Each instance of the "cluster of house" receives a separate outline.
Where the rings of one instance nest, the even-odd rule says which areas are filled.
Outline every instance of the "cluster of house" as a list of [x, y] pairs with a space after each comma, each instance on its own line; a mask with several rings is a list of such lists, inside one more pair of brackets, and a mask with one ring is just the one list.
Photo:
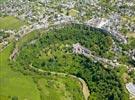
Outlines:
[[100, 28], [105, 30], [106, 31], [107, 31], [113, 36], [120, 41], [124, 43], [127, 43], [127, 38], [124, 36], [118, 31], [117, 31], [116, 27], [117, 27], [116, 23], [120, 22], [119, 21], [116, 17], [115, 21], [111, 21], [111, 19], [99, 18], [93, 18], [90, 20], [85, 22], [85, 24], [90, 26]]
[[[34, 22], [41, 21], [43, 18], [44, 20], [44, 15], [48, 16], [53, 19], [60, 20], [55, 23], [58, 23], [66, 21], [72, 20], [74, 19], [70, 16], [64, 16], [67, 14], [61, 13], [58, 10], [59, 6], [61, 8], [59, 9], [64, 9], [64, 10], [77, 8], [82, 7], [77, 3], [86, 4], [87, 4], [93, 5], [92, 8], [94, 7], [98, 8], [93, 10], [92, 10], [92, 17], [93, 19], [87, 21], [87, 23], [91, 23], [90, 24], [99, 28], [103, 28], [109, 31], [117, 37], [118, 37], [119, 40], [126, 42], [125, 38], [120, 35], [122, 34], [117, 34], [119, 29], [121, 29], [122, 25], [125, 25], [125, 27], [132, 31], [135, 31], [134, 23], [130, 22], [128, 22], [125, 24], [122, 23], [120, 18], [122, 13], [110, 12], [106, 15], [110, 17], [108, 19], [104, 19], [97, 16], [96, 15], [96, 14], [100, 16], [100, 14], [105, 14], [103, 13], [101, 12], [103, 7], [99, 5], [99, 1], [97, 0], [86, 0], [70, 1], [64, 2], [66, 1], [59, 1], [59, 3], [53, 7], [48, 4], [52, 2], [52, 0], [37, 0], [40, 2], [47, 4], [47, 6], [41, 5], [42, 4], [35, 2], [37, 3], [29, 2], [29, 0], [10, 0], [10, 2], [7, 2], [3, 4], [0, 4], [0, 11], [2, 14], [11, 15], [15, 16], [23, 20], [28, 19], [29, 24], [30, 23], [34, 21]], [[110, 2], [112, 2], [112, 5], [121, 6], [126, 3], [128, 3], [126, 4], [130, 3], [131, 7], [133, 5], [132, 2], [124, 2], [126, 1], [117, 0], [114, 4], [111, 0]], [[85, 5], [86, 8], [83, 7], [79, 12], [78, 11], [79, 15], [86, 16], [87, 12], [87, 6], [89, 5]], [[131, 10], [131, 15], [134, 15], [134, 11]], [[54, 16], [57, 14], [60, 17], [55, 18]], [[94, 20], [95, 25], [92, 23]], [[129, 12], [129, 10], [127, 11], [123, 11], [125, 12]], [[100, 12], [99, 10], [97, 9], [101, 10]], [[124, 8], [127, 9], [129, 8]], [[119, 14], [120, 16], [118, 16]]]
[[[0, 11], [2, 14], [15, 16], [22, 20], [29, 20], [27, 21], [31, 24], [28, 26], [24, 26], [17, 32], [16, 32], [13, 30], [9, 30], [8, 29], [9, 33], [13, 34], [14, 32], [16, 40], [30, 32], [36, 29], [45, 28], [47, 28], [48, 27], [50, 23], [56, 25], [63, 24], [61, 23], [76, 22], [80, 22], [76, 18], [69, 15], [67, 15], [63, 13], [59, 13], [58, 9], [56, 8], [60, 6], [63, 9], [72, 9], [79, 6], [81, 6], [77, 3], [88, 4], [92, 5], [100, 10], [102, 7], [98, 5], [99, 1], [97, 0], [84, 0], [74, 1], [70, 1], [64, 2], [66, 1], [60, 1], [54, 8], [48, 4], [52, 2], [52, 0], [39, 0], [39, 2], [45, 3], [49, 5], [45, 6], [41, 6], [40, 4], [31, 2], [28, 0], [10, 0], [10, 3], [9, 1], [0, 5]], [[91, 15], [93, 16], [91, 20], [88, 20], [85, 24], [95, 27], [104, 29], [104, 30], [108, 31], [120, 41], [124, 42], [122, 43], [127, 43], [127, 38], [120, 34], [119, 30], [121, 27], [120, 23], [121, 17], [118, 13], [115, 12], [114, 14], [110, 13], [109, 14], [109, 18], [106, 19], [106, 18], [95, 17], [95, 14]], [[87, 13], [85, 8], [82, 8], [82, 10], [78, 12], [82, 14], [79, 15], [85, 16]], [[119, 6], [123, 5], [121, 0], [118, 0], [115, 4], [111, 3], [114, 5], [118, 5]], [[40, 8], [41, 12], [38, 10], [35, 11], [35, 8]], [[135, 27], [129, 27], [128, 23], [127, 25], [126, 23], [127, 27], [134, 29]], [[93, 10], [92, 13], [96, 12], [98, 10]], [[131, 6], [133, 5], [132, 2], [129, 2]], [[4, 41], [3, 43], [6, 44], [8, 43]], [[97, 13], [101, 13], [99, 10]], [[117, 47], [113, 49], [119, 49]], [[88, 5], [84, 6], [87, 7], [87, 6]], [[6, 31], [8, 31], [7, 30], [3, 30]]]
[[[12, 0], [5, 3], [1, 4], [0, 5], [0, 11], [2, 15], [5, 15], [14, 16], [22, 20], [28, 20], [29, 23], [31, 23], [39, 20], [45, 17], [42, 15], [46, 12], [45, 11], [43, 8], [42, 13], [40, 12], [38, 8], [40, 7], [37, 7], [41, 5], [37, 5], [31, 2], [28, 1], [30, 0], [13, 0], [12, 2]], [[40, 9], [42, 9], [41, 7]]]
[[79, 0], [80, 3], [85, 4], [95, 5], [100, 2], [99, 1], [99, 0]]
[[[39, 0], [39, 2], [46, 3], [48, 4], [47, 6], [41, 5], [39, 4], [41, 3], [35, 3], [31, 2], [28, 0], [10, 0], [10, 3], [9, 1], [0, 5], [0, 13], [4, 14], [9, 15], [15, 16], [22, 20], [28, 20], [28, 21], [30, 24], [30, 26], [25, 26], [21, 28], [20, 29], [18, 32], [14, 32], [20, 35], [16, 35], [16, 40], [18, 40], [18, 38], [23, 36], [27, 33], [32, 31], [35, 29], [44, 28], [48, 27], [50, 23], [56, 25], [64, 23], [73, 22], [79, 22], [79, 20], [72, 16], [64, 14], [65, 13], [60, 13], [57, 8], [59, 6], [64, 9], [72, 9], [72, 8], [80, 6], [78, 3], [94, 5], [93, 6], [99, 9], [103, 8], [97, 4], [100, 2], [97, 0], [84, 0], [74, 1], [70, 1], [64, 2], [66, 1], [61, 1], [54, 7], [50, 6], [48, 3], [51, 3], [52, 0]], [[121, 16], [117, 13], [116, 12], [112, 14], [113, 13], [109, 13], [108, 18], [95, 17], [96, 14], [93, 13], [97, 11], [98, 10], [94, 10], [93, 9], [92, 14], [93, 12], [92, 19], [85, 22], [85, 24], [95, 27], [104, 29], [104, 30], [108, 31], [120, 41], [124, 42], [122, 43], [127, 43], [127, 38], [120, 33], [119, 30], [122, 26], [124, 24], [120, 24], [121, 22]], [[81, 13], [82, 16], [84, 16], [88, 13], [86, 11], [85, 13], [86, 8], [84, 8], [78, 13]], [[120, 6], [124, 4], [120, 3], [124, 1], [119, 0], [113, 5], [118, 4], [116, 5]], [[135, 27], [130, 27], [129, 26], [127, 23], [127, 28], [128, 26], [133, 32]], [[35, 8], [36, 8], [40, 9], [40, 10], [35, 10]], [[129, 2], [131, 5], [132, 6], [133, 4]], [[97, 12], [101, 13], [100, 11]], [[130, 21], [129, 23], [131, 24]], [[114, 48], [117, 49], [119, 48]], [[83, 13], [84, 10], [84, 14]], [[125, 1], [124, 2], [125, 4]], [[87, 5], [86, 6], [87, 8]]]
[[59, 24], [71, 22], [75, 20], [73, 17], [69, 16], [67, 16], [63, 14], [60, 15], [59, 13], [53, 20], [54, 20], [54, 25], [58, 25]]
[[94, 27], [101, 28], [106, 24], [108, 23], [108, 20], [104, 18], [93, 18], [85, 22], [87, 26], [88, 25]]
[[[45, 6], [40, 4], [41, 3], [30, 2], [27, 0], [15, 0], [1, 4], [0, 5], [0, 13], [4, 15], [11, 15], [16, 17], [22, 20], [27, 20], [29, 24], [35, 24], [34, 27], [40, 27], [42, 26], [47, 27], [48, 25], [49, 23], [54, 24], [58, 24], [66, 22], [72, 21], [75, 19], [71, 16], [68, 16], [62, 13], [59, 13], [58, 9], [55, 7], [54, 9], [51, 5], [49, 6], [50, 5]], [[65, 2], [67, 3], [63, 2], [62, 4], [62, 2], [59, 4], [55, 6], [59, 6], [59, 5], [66, 9], [66, 7], [70, 8], [74, 7], [75, 3], [76, 2]], [[48, 2], [48, 3], [52, 1], [50, 0], [39, 0], [39, 2]], [[34, 23], [38, 23], [37, 25]], [[46, 24], [47, 26], [45, 26]], [[50, 22], [47, 22], [48, 21]]]

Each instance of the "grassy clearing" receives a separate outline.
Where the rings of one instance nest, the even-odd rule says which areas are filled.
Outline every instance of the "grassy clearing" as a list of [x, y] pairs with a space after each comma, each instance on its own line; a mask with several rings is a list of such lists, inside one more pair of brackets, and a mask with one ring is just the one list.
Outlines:
[[127, 35], [129, 38], [133, 38], [131, 37], [135, 38], [135, 33], [127, 33]]
[[54, 77], [50, 76], [52, 77], [41, 78], [37, 80], [39, 81], [37, 83], [39, 88], [41, 92], [41, 96], [42, 100], [84, 100], [83, 94], [82, 93], [80, 88], [79, 90], [80, 86], [79, 83], [75, 80], [67, 77], [63, 77], [53, 76]]
[[74, 9], [70, 9], [72, 10], [68, 10], [70, 11], [68, 12], [70, 16], [77, 16], [79, 12], [80, 11], [78, 11]]
[[0, 29], [6, 29], [9, 30], [7, 29], [15, 30], [13, 29], [18, 30], [21, 26], [26, 25], [27, 25], [27, 23], [16, 18], [16, 17], [11, 16], [8, 16], [4, 17], [0, 17]]

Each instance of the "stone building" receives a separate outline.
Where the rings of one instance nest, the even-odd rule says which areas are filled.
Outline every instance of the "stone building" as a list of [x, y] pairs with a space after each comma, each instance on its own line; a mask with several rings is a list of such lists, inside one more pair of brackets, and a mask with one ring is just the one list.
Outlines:
[[91, 54], [90, 50], [89, 50], [86, 48], [80, 45], [80, 43], [75, 43], [77, 44], [73, 44], [73, 53], [79, 54], [83, 54], [85, 56], [89, 56]]

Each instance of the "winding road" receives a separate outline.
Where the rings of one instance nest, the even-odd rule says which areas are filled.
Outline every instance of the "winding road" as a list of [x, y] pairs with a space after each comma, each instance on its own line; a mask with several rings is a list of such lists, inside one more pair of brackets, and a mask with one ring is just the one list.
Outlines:
[[85, 98], [85, 100], [89, 100], [88, 99], [90, 95], [90, 92], [88, 88], [87, 83], [81, 78], [77, 77], [77, 76], [64, 73], [59, 72], [47, 71], [33, 67], [34, 66], [30, 65], [29, 68], [36, 71], [36, 72], [47, 73], [51, 73], [53, 75], [57, 75], [55, 74], [63, 76], [68, 76], [77, 80], [81, 83], [83, 94]]

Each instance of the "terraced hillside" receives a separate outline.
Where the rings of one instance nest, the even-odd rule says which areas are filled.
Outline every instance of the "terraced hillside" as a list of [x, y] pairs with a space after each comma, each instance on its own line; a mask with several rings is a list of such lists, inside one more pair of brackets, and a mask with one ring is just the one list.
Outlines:
[[29, 69], [30, 66], [45, 70], [46, 71], [61, 72], [69, 74], [75, 75], [84, 79], [88, 85], [90, 92], [90, 100], [103, 100], [107, 99], [112, 100], [118, 99], [120, 100], [124, 100], [128, 99], [128, 95], [125, 93], [123, 85], [117, 74], [116, 70], [113, 69], [113, 67], [105, 63], [97, 61], [91, 57], [86, 57], [83, 55], [81, 55], [73, 53], [73, 44], [79, 43], [84, 47], [90, 50], [92, 54], [97, 56], [111, 58], [116, 55], [110, 56], [110, 52], [113, 54], [115, 54], [112, 48], [113, 48], [113, 42], [114, 42], [119, 45], [120, 45], [117, 41], [106, 32], [102, 30], [77, 24], [71, 24], [69, 25], [63, 27], [65, 28], [54, 28], [51, 30], [47, 32], [42, 31], [43, 34], [41, 35], [37, 38], [29, 42], [24, 44], [20, 49], [17, 57], [15, 62], [18, 67], [21, 65], [24, 69]]

